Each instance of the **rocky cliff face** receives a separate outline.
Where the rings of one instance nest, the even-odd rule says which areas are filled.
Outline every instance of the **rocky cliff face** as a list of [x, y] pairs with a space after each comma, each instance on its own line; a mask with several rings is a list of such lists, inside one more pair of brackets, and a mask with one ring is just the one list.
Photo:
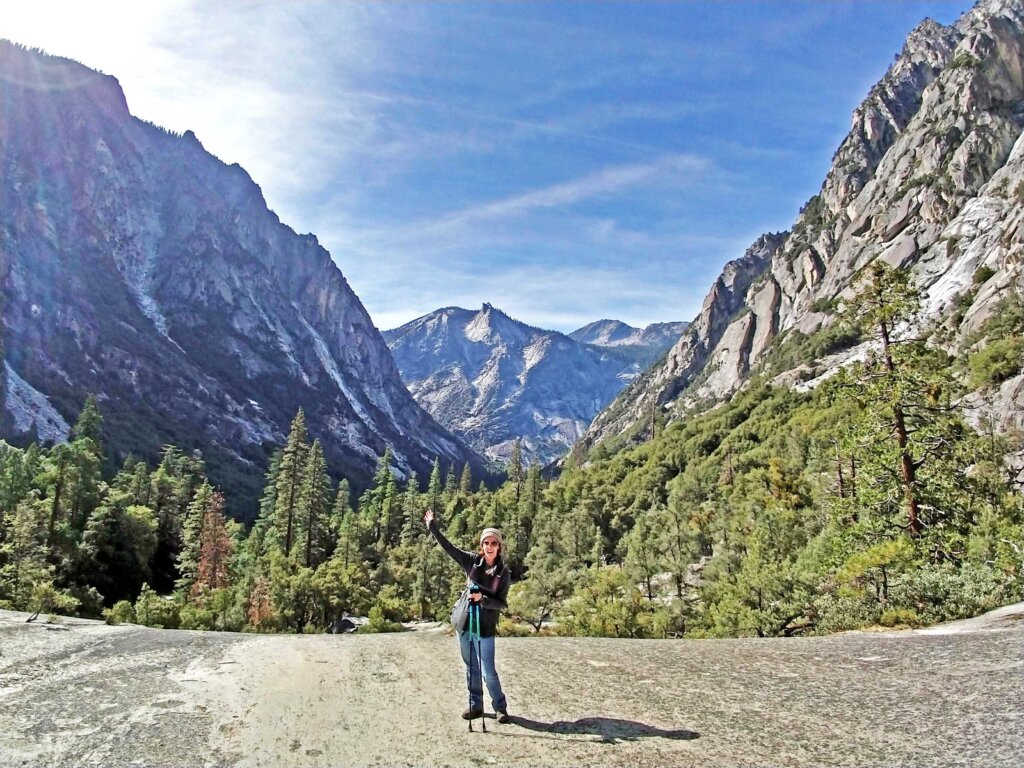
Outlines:
[[[804, 208], [790, 232], [762, 238], [743, 258], [728, 265], [709, 293], [699, 316], [661, 364], [640, 379], [594, 422], [586, 438], [591, 443], [619, 434], [649, 418], [650, 411], [671, 404], [681, 410], [726, 397], [743, 384], [749, 372], [781, 338], [798, 332], [809, 335], [832, 321], [831, 306], [849, 289], [862, 268], [876, 258], [913, 273], [926, 294], [926, 310], [937, 318], [949, 313], [955, 302], [969, 304], [950, 330], [954, 342], [979, 327], [1008, 292], [1024, 293], [1024, 138], [1024, 4], [1019, 0], [984, 0], [951, 27], [927, 19], [912, 32], [896, 61], [853, 115], [851, 131], [838, 150], [820, 191]], [[810, 367], [797, 378], [810, 378], [843, 361], [839, 356]], [[973, 282], [980, 266], [988, 276], [976, 291]]]
[[118, 83], [77, 64], [0, 42], [0, 256], [9, 269], [3, 281], [7, 432], [33, 430], [54, 440], [62, 437], [54, 413], [64, 425], [75, 418], [87, 393], [98, 394], [109, 440], [118, 454], [152, 455], [164, 442], [203, 450], [213, 477], [252, 498], [271, 450], [282, 443], [291, 418], [303, 406], [312, 435], [321, 438], [333, 470], [359, 484], [367, 480], [387, 443], [393, 447], [400, 472], [427, 472], [436, 456], [444, 463], [474, 461], [472, 453], [423, 411], [405, 389], [384, 341], [326, 250], [310, 235], [298, 235], [268, 209], [259, 188], [239, 165], [227, 166], [205, 151], [194, 135], [176, 136], [131, 117]]
[[514, 320], [487, 303], [478, 312], [455, 308], [442, 309], [384, 333], [403, 378], [415, 398], [433, 417], [495, 460], [507, 459], [514, 441], [521, 437], [525, 456], [546, 463], [563, 454], [581, 436], [595, 414], [613, 398], [625, 384], [632, 363], [594, 347], [585, 346], [560, 333], [540, 330]]

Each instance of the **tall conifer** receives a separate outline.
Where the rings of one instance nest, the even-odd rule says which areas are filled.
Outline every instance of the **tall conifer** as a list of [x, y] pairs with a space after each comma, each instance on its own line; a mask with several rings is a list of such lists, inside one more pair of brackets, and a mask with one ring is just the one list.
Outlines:
[[304, 412], [301, 407], [292, 422], [286, 445], [283, 451], [276, 481], [274, 521], [281, 543], [283, 555], [290, 556], [295, 542], [296, 525], [308, 461], [309, 450]]

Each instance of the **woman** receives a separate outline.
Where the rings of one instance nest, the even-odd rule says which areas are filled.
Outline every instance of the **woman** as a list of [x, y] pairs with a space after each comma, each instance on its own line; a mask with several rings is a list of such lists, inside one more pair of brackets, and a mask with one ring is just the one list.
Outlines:
[[470, 705], [461, 717], [470, 720], [483, 717], [483, 693], [479, 666], [474, 660], [476, 652], [475, 642], [479, 642], [484, 679], [499, 723], [509, 723], [506, 701], [495, 666], [495, 638], [499, 613], [507, 607], [506, 601], [510, 582], [510, 569], [502, 562], [503, 537], [497, 528], [486, 528], [481, 532], [479, 549], [477, 554], [456, 547], [438, 530], [432, 510], [427, 509], [423, 518], [429, 531], [448, 555], [458, 563], [466, 573], [468, 585], [477, 585], [479, 590], [470, 590], [469, 599], [479, 610], [479, 640], [471, 638], [467, 629], [468, 613], [461, 626], [455, 627], [459, 639], [462, 657], [469, 673], [467, 677]]

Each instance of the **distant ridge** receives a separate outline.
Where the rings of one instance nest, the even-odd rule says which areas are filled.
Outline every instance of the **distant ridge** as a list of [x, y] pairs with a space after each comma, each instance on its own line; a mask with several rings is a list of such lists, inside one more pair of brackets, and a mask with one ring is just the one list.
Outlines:
[[599, 348], [582, 344], [561, 333], [539, 329], [515, 320], [486, 302], [477, 312], [456, 307], [442, 308], [383, 334], [412, 396], [436, 419], [493, 460], [506, 460], [516, 439], [521, 437], [525, 457], [546, 463], [564, 454], [586, 429], [594, 415], [615, 396], [632, 375], [632, 361]]

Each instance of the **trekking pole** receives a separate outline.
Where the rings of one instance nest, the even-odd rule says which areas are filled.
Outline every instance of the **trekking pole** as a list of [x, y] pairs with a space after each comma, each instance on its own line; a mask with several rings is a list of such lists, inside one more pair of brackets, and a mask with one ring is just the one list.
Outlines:
[[478, 668], [480, 675], [481, 703], [481, 724], [482, 732], [487, 733], [486, 722], [486, 716], [483, 704], [483, 686], [484, 684], [482, 662], [482, 640], [480, 632], [480, 606], [478, 602], [474, 604], [476, 621], [476, 634], [475, 634], [477, 654]]
[[[473, 733], [472, 716], [472, 712], [474, 708], [473, 701], [473, 664], [478, 655], [474, 653], [474, 640], [477, 630], [474, 623], [475, 609], [476, 604], [470, 599], [468, 609], [466, 630], [470, 646], [470, 650], [467, 667], [467, 688], [469, 692], [469, 707], [468, 730]], [[472, 582], [468, 588], [470, 594], [478, 590], [477, 586]], [[481, 689], [482, 687], [482, 674], [481, 676]]]
[[473, 732], [472, 718], [473, 700], [472, 694], [473, 686], [473, 669], [472, 671], [473, 659], [472, 647], [473, 639], [473, 604], [470, 602], [467, 620], [467, 631], [471, 647], [471, 651], [469, 655], [469, 662], [467, 666], [467, 675], [468, 705], [470, 716], [468, 719], [468, 728], [469, 732]]

